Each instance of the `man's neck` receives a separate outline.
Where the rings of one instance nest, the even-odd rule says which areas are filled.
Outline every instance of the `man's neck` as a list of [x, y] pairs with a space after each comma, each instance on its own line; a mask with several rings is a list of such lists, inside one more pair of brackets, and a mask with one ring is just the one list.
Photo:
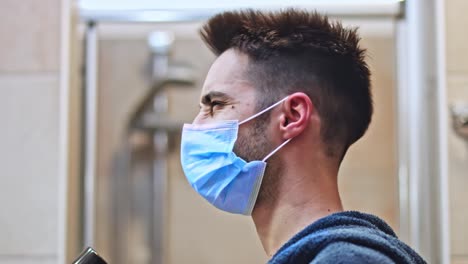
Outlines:
[[297, 181], [299, 175], [295, 174], [296, 184], [284, 184], [294, 182], [289, 180], [286, 175], [282, 176], [283, 181], [279, 188], [278, 193], [279, 197], [273, 202], [269, 201], [259, 201], [256, 205], [252, 213], [252, 217], [262, 244], [269, 257], [272, 257], [279, 249], [284, 244], [296, 234], [309, 225], [319, 219], [333, 213], [343, 211], [338, 191], [336, 180], [336, 175], [322, 175], [319, 177], [311, 178], [312, 175], [305, 175]]

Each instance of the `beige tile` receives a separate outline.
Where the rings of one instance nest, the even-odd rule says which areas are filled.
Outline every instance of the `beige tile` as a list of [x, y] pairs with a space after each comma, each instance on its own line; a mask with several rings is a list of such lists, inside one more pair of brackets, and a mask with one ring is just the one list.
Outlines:
[[[468, 243], [468, 228], [465, 227], [468, 220], [468, 212], [465, 210], [468, 206], [468, 195], [466, 191], [466, 186], [468, 186], [468, 143], [456, 135], [450, 125], [449, 130], [449, 166], [450, 216], [451, 238], [451, 253], [459, 255], [463, 254], [468, 255], [468, 249], [466, 246]], [[448, 84], [447, 95], [449, 104], [459, 101], [463, 101], [468, 102], [468, 74], [448, 74]]]
[[468, 255], [452, 255], [451, 258], [451, 263], [454, 264], [468, 264]]
[[56, 252], [57, 244], [57, 210], [58, 188], [57, 184], [58, 150], [58, 77], [53, 75], [39, 76], [30, 76], [19, 75], [15, 76], [0, 76], [0, 120], [2, 120], [2, 129], [0, 133], [0, 154], [1, 168], [0, 201], [2, 201], [2, 214], [0, 222], [0, 254], [51, 254]]
[[350, 148], [341, 166], [339, 174], [339, 185], [343, 203], [346, 210], [356, 210], [374, 214], [384, 219], [398, 232], [398, 191], [396, 165], [395, 100], [394, 57], [393, 39], [385, 38], [368, 38], [363, 40], [363, 46], [368, 49], [368, 61], [372, 74], [372, 86], [374, 105], [374, 114], [369, 129], [363, 137]]
[[345, 210], [356, 210], [374, 214], [382, 218], [398, 233], [398, 190], [396, 174], [396, 169], [392, 168], [372, 169], [366, 168], [342, 168], [339, 175], [339, 186], [342, 200]]
[[447, 99], [449, 104], [459, 101], [461, 101], [468, 102], [468, 73], [464, 74], [451, 74], [449, 73], [447, 77]]
[[468, 1], [462, 0], [448, 0], [446, 3], [446, 36], [447, 40], [446, 44], [447, 54], [447, 66], [448, 72], [461, 72], [468, 73], [468, 44], [467, 46], [468, 36], [466, 33], [466, 29], [468, 26], [468, 17], [466, 13], [468, 9]]
[[468, 222], [468, 211], [465, 209], [468, 208], [468, 194], [465, 189], [468, 185], [468, 144], [452, 133], [450, 133], [449, 142], [449, 158], [450, 204], [451, 249], [452, 254], [463, 254], [468, 255], [468, 248], [465, 246], [468, 245], [468, 229], [466, 225]]
[[0, 24], [0, 37], [1, 41], [0, 52], [0, 73], [23, 72], [54, 71], [58, 70], [59, 60], [59, 42], [60, 0], [46, 0], [42, 1], [28, 0], [21, 1], [11, 0], [4, 0], [1, 2], [0, 15], [2, 21]]
[[368, 49], [368, 60], [372, 74], [372, 89], [374, 105], [374, 112], [371, 123], [368, 130], [365, 135], [352, 146], [345, 157], [343, 166], [350, 167], [379, 168], [387, 168], [396, 166], [395, 156], [396, 146], [395, 121], [395, 99], [394, 62], [394, 55], [393, 40], [385, 38], [369, 38], [363, 40], [363, 46]]

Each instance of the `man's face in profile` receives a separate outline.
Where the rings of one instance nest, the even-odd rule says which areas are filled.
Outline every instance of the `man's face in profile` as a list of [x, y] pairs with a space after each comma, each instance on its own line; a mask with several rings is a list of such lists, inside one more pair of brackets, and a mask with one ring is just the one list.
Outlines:
[[[247, 55], [231, 49], [218, 56], [208, 72], [201, 94], [200, 105], [200, 111], [192, 123], [197, 124], [205, 124], [214, 123], [226, 120], [237, 120], [242, 121], [257, 113], [261, 109], [257, 109], [256, 104], [258, 96], [269, 96], [258, 94], [247, 78], [245, 72], [248, 68], [249, 59]], [[264, 117], [272, 113], [267, 113], [240, 126], [237, 140], [234, 149], [234, 153], [246, 161], [261, 160], [275, 148], [269, 139], [272, 131], [269, 125], [269, 119]], [[267, 190], [272, 189], [270, 182], [274, 180], [269, 171], [279, 171], [279, 162], [273, 157], [269, 161], [260, 192], [257, 200], [262, 200], [263, 194], [273, 192]], [[273, 108], [272, 112], [278, 110]]]

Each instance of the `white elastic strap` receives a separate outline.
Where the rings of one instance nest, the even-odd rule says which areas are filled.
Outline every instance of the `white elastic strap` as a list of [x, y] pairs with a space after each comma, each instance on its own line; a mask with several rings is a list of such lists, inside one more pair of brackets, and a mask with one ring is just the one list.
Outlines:
[[266, 112], [275, 107], [281, 103], [289, 97], [287, 95], [286, 97], [272, 105], [248, 118], [240, 122], [239, 121], [239, 126], [240, 125], [249, 121], [261, 115]]
[[280, 145], [269, 154], [262, 160], [264, 162], [278, 151], [292, 139], [293, 138], [291, 138], [287, 140]]

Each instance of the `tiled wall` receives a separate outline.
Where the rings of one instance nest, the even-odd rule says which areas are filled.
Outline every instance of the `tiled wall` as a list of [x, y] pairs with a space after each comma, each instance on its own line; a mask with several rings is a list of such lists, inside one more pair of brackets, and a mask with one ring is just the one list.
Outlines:
[[2, 123], [0, 133], [0, 162], [1, 172], [0, 197], [2, 212], [0, 218], [0, 263], [36, 264], [57, 263], [58, 257], [58, 218], [59, 136], [60, 52], [60, 34], [61, 0], [45, 0], [41, 1], [29, 0], [20, 1], [12, 0], [2, 0], [0, 6], [0, 119]]
[[[0, 158], [1, 169], [0, 199], [3, 211], [0, 220], [0, 263], [37, 264], [57, 262], [58, 228], [59, 126], [60, 34], [61, 0], [24, 1], [3, 0], [0, 9], [0, 34], [1, 38], [0, 53], [0, 119], [2, 123], [0, 134]], [[393, 66], [391, 53], [382, 53], [376, 49], [392, 49], [392, 40], [377, 39], [366, 42], [371, 50], [375, 50], [373, 63], [381, 76], [375, 79], [374, 86], [376, 97], [376, 112], [373, 125], [365, 138], [350, 150], [350, 155], [344, 163], [340, 178], [345, 206], [352, 209], [366, 209], [387, 219], [393, 227], [397, 227], [395, 165], [394, 155], [393, 112], [392, 70], [385, 67]], [[175, 263], [191, 260], [189, 252], [179, 254], [185, 245], [198, 248], [192, 253], [203, 260], [204, 250], [210, 247], [186, 239], [188, 233], [193, 232], [193, 237], [198, 237], [197, 232], [203, 233], [203, 226], [207, 227], [212, 235], [239, 238], [255, 232], [247, 229], [230, 233], [221, 227], [228, 223], [251, 226], [245, 219], [212, 217], [197, 218], [197, 213], [218, 214], [204, 203], [200, 203], [188, 187], [181, 175], [174, 175], [169, 182], [170, 188], [176, 188], [178, 192], [170, 192], [172, 224], [169, 230], [173, 235], [168, 242], [170, 246], [169, 259]], [[454, 134], [450, 128], [449, 143], [451, 245], [452, 261], [457, 264], [468, 263], [468, 215], [466, 210], [468, 203], [466, 188], [468, 184], [468, 144]], [[448, 103], [460, 100], [468, 101], [468, 35], [460, 30], [468, 27], [468, 20], [465, 14], [468, 9], [468, 2], [464, 0], [446, 0], [447, 22], [447, 69]], [[356, 160], [361, 156], [376, 158], [366, 172], [351, 164], [361, 164]], [[183, 228], [188, 226], [178, 222], [188, 217], [200, 224], [197, 230]], [[177, 152], [173, 152], [169, 169], [179, 171]], [[371, 200], [361, 195], [363, 189], [380, 194]], [[261, 248], [253, 235], [251, 248], [252, 254]], [[369, 151], [380, 150], [387, 150], [377, 155], [369, 155]], [[219, 263], [228, 252], [219, 252]], [[257, 256], [260, 262], [266, 260], [261, 256]], [[218, 220], [206, 224], [207, 219]], [[222, 247], [230, 251], [234, 248]], [[377, 56], [390, 56], [382, 59]], [[193, 205], [186, 205], [193, 200]], [[209, 241], [217, 241], [214, 237]], [[215, 224], [222, 222], [222, 226]]]
[[[450, 200], [451, 250], [453, 263], [460, 264], [468, 264], [468, 230], [467, 226], [468, 220], [468, 194], [467, 190], [468, 184], [468, 143], [456, 135], [450, 127], [449, 132], [449, 181]], [[446, 0], [446, 37], [447, 65], [447, 98], [449, 104], [459, 101], [468, 102], [468, 35], [465, 30], [468, 26], [468, 20], [466, 13], [468, 10], [468, 1], [462, 0]]]
[[344, 207], [348, 210], [357, 210], [375, 214], [385, 219], [398, 234], [398, 202], [396, 150], [395, 119], [395, 61], [394, 38], [390, 36], [374, 37], [363, 37], [362, 45], [368, 49], [368, 61], [372, 74], [372, 87], [374, 106], [374, 114], [369, 128], [365, 135], [350, 148], [341, 166], [339, 174], [339, 185]]

